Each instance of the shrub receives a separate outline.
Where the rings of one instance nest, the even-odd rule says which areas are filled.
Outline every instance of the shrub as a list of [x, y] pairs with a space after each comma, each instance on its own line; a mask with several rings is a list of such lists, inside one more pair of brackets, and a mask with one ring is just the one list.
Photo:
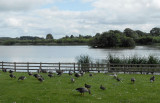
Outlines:
[[89, 63], [91, 63], [91, 58], [87, 55], [81, 55], [77, 57], [76, 56], [77, 61], [81, 66], [81, 70], [85, 72], [88, 72], [89, 70]]

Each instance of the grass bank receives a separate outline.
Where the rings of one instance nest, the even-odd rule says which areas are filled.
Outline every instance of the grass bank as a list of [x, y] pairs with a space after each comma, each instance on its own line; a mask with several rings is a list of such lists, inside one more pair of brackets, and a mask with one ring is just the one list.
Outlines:
[[[56, 76], [52, 78], [50, 78], [45, 74], [41, 74], [45, 79], [45, 81], [41, 83], [36, 79], [32, 76], [28, 76], [28, 74], [26, 73], [12, 73], [17, 77], [23, 75], [27, 77], [28, 78], [23, 81], [18, 81], [16, 77], [16, 79], [12, 79], [9, 77], [9, 73], [2, 73], [1, 71], [0, 76], [0, 103], [158, 103], [160, 100], [159, 96], [160, 94], [160, 90], [159, 86], [160, 84], [159, 75], [155, 76], [156, 80], [154, 83], [150, 83], [149, 79], [152, 75], [126, 74], [118, 74], [119, 78], [121, 78], [122, 82], [119, 82], [115, 80], [112, 76], [105, 74], [94, 74], [91, 78], [88, 73], [83, 76], [84, 77], [76, 78], [73, 76], [69, 76], [68, 74], [64, 74], [61, 76]], [[92, 85], [91, 90], [91, 95], [87, 93], [86, 92], [84, 96], [79, 95], [81, 94], [74, 90], [79, 87], [84, 87], [85, 82], [86, 83]], [[135, 84], [132, 84], [130, 80], [133, 77], [137, 78]], [[101, 84], [106, 87], [106, 90], [102, 90], [99, 88]], [[75, 83], [71, 83], [70, 81], [71, 77], [75, 78]]]

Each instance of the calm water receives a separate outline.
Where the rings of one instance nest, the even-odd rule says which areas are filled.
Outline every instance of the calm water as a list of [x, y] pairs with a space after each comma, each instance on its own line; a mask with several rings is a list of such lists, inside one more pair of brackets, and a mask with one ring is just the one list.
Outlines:
[[133, 49], [95, 49], [91, 48], [88, 46], [0, 46], [0, 61], [13, 62], [74, 62], [76, 61], [76, 57], [83, 54], [88, 54], [92, 59], [93, 60], [97, 60], [106, 59], [109, 53], [110, 54], [111, 54], [122, 57], [127, 57], [136, 55], [142, 57], [146, 57], [150, 55], [152, 55], [156, 56], [160, 58], [160, 48], [151, 47], [143, 46], [138, 46]]

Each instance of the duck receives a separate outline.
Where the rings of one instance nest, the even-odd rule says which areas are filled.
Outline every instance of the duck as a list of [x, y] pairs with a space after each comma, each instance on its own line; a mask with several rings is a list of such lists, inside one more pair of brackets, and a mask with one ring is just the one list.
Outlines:
[[84, 95], [85, 92], [89, 92], [87, 93], [91, 94], [91, 91], [89, 89], [82, 87], [80, 88], [75, 89], [82, 94], [80, 95]]
[[105, 90], [106, 88], [104, 86], [100, 85], [100, 89]]
[[15, 76], [11, 73], [9, 76], [12, 78], [16, 78], [16, 76]]
[[134, 83], [135, 82], [135, 78], [131, 78], [131, 82]]
[[27, 78], [25, 76], [21, 76], [17, 79], [19, 80], [23, 80]]

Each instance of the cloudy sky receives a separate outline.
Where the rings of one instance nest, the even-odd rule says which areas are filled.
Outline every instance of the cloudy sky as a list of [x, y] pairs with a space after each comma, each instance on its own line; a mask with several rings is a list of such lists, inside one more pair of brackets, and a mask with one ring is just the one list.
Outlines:
[[143, 31], [148, 32], [154, 27], [160, 27], [160, 0], [0, 0], [0, 37], [14, 37], [25, 36], [36, 36], [45, 37], [47, 33], [52, 33], [55, 38], [59, 38], [66, 35], [80, 35], [78, 34], [87, 35], [94, 35], [98, 32], [100, 33], [105, 31], [112, 30], [119, 30], [123, 31], [124, 29], [128, 27], [134, 30], [138, 30], [138, 29]]

